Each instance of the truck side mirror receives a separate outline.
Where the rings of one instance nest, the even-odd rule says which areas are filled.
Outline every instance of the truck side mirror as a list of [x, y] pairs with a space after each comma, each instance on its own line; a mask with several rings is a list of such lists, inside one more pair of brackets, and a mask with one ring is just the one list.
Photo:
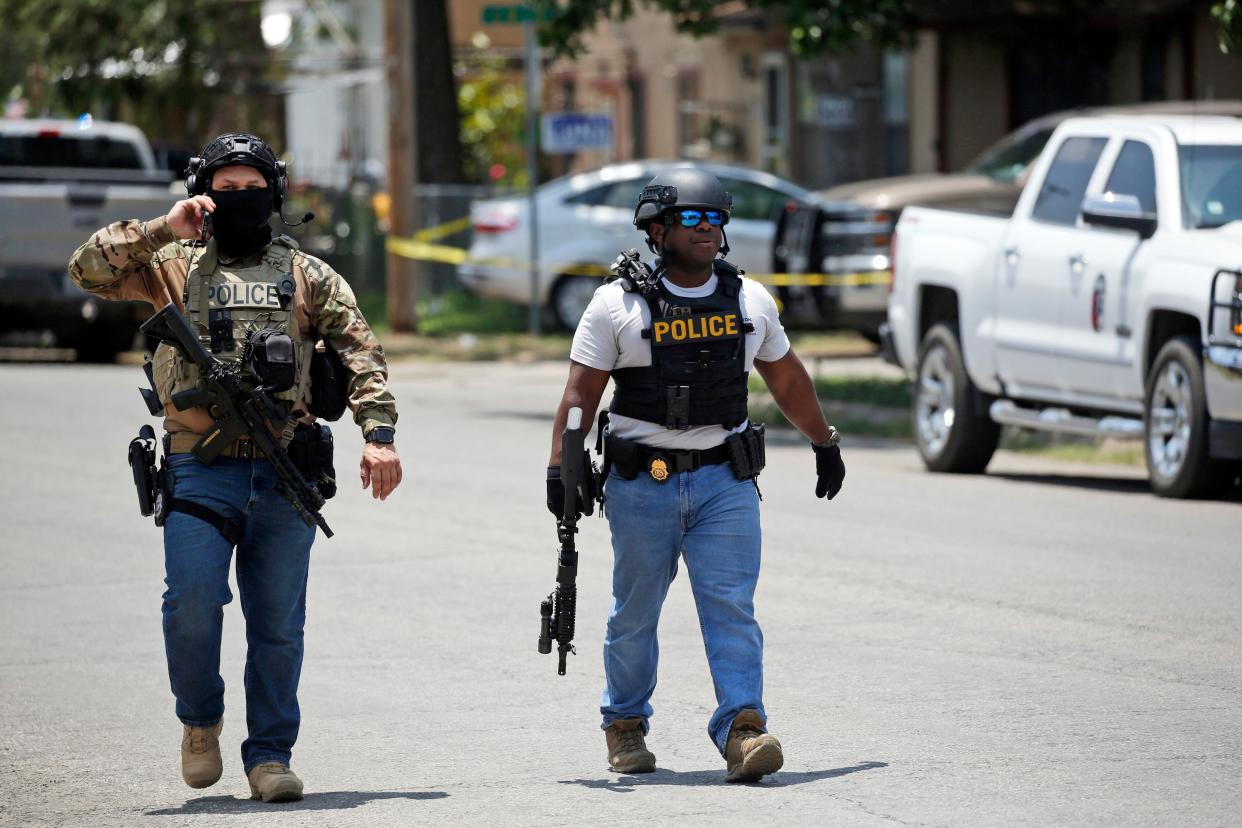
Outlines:
[[1080, 210], [1084, 222], [1090, 225], [1126, 229], [1136, 232], [1143, 239], [1149, 239], [1154, 233], [1158, 224], [1156, 214], [1144, 212], [1137, 197], [1133, 195], [1108, 192], [1098, 196], [1088, 196], [1083, 200]]

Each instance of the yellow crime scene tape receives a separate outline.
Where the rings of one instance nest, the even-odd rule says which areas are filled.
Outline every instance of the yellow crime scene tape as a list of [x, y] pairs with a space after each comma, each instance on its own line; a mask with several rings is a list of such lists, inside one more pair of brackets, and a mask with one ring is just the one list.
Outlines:
[[[531, 262], [505, 257], [471, 257], [466, 249], [434, 242], [470, 228], [470, 217], [464, 217], [433, 227], [422, 230], [411, 237], [388, 237], [385, 248], [390, 252], [413, 260], [437, 262], [456, 265], [468, 262], [508, 269], [530, 269]], [[747, 276], [762, 284], [775, 287], [802, 286], [812, 287], [839, 286], [843, 287], [888, 284], [892, 281], [891, 270], [874, 270], [860, 272], [831, 274], [817, 273], [746, 273]], [[609, 267], [593, 264], [579, 264], [556, 269], [560, 274], [602, 277], [610, 275]]]

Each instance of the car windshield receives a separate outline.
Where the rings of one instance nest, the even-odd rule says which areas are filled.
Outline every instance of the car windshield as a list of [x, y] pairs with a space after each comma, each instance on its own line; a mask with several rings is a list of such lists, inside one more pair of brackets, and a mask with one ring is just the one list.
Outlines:
[[1242, 220], [1242, 146], [1216, 145], [1184, 145], [1179, 147], [1184, 223], [1189, 228], [1211, 228]]
[[973, 162], [964, 168], [964, 172], [985, 175], [1000, 182], [1013, 182], [1038, 157], [1054, 131], [1053, 126], [1020, 130], [1005, 137], [986, 150]]

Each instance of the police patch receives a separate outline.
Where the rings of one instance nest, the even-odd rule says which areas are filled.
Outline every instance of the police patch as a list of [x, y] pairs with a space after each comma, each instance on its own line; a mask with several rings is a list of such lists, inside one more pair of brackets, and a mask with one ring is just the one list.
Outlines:
[[261, 282], [234, 282], [211, 285], [208, 289], [208, 303], [210, 308], [282, 308], [277, 283]]
[[651, 339], [653, 346], [667, 346], [732, 339], [740, 337], [740, 327], [738, 314], [734, 312], [711, 312], [677, 317], [654, 320], [651, 330]]

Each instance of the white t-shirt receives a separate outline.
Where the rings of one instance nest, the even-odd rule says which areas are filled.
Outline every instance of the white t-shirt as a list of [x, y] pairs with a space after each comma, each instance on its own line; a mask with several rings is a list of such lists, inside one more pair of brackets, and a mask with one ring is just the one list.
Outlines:
[[[571, 350], [571, 359], [595, 369], [609, 371], [619, 368], [651, 366], [652, 362], [651, 344], [640, 333], [651, 325], [650, 309], [640, 294], [625, 291], [619, 279], [597, 289], [576, 330]], [[756, 358], [765, 362], [777, 361], [789, 351], [790, 343], [781, 325], [775, 300], [762, 285], [743, 276], [740, 300], [742, 318], [753, 323], [754, 331], [745, 335], [744, 369], [750, 371]], [[729, 432], [719, 425], [700, 426], [682, 430], [667, 429], [657, 424], [612, 413], [610, 417], [610, 432], [616, 436], [659, 448], [703, 450], [722, 444]], [[691, 289], [681, 288], [664, 280], [664, 286], [673, 295], [691, 298], [709, 297], [717, 288], [718, 278], [714, 273], [704, 285]], [[744, 423], [734, 430], [740, 431], [747, 427]]]

